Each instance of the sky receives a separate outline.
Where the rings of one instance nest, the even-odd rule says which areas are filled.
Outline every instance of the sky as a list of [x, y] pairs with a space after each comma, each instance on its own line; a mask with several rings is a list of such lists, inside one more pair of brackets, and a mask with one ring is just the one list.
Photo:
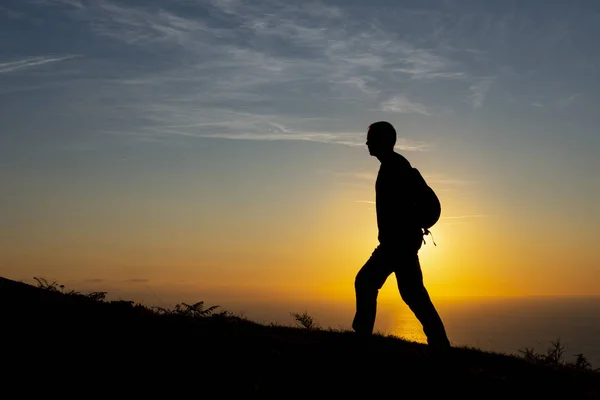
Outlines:
[[[260, 301], [273, 306], [288, 301], [310, 304], [353, 304], [355, 275], [377, 244], [373, 186], [380, 162], [369, 155], [365, 145], [367, 125], [378, 120], [390, 121], [399, 133], [395, 149], [423, 173], [442, 201], [442, 216], [420, 253], [425, 283], [432, 297], [600, 295], [600, 201], [599, 67], [600, 3], [593, 1], [336, 1], [320, 2], [208, 0], [135, 1], [99, 0], [3, 0], [0, 15], [0, 276], [30, 282], [41, 276], [79, 290], [103, 290], [126, 299], [161, 302], [195, 299], [231, 305]], [[391, 278], [381, 293], [382, 299], [400, 300]]]

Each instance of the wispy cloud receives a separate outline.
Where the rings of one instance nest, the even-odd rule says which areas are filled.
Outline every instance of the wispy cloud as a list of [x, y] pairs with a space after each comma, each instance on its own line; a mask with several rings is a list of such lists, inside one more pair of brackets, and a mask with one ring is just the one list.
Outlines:
[[20, 19], [24, 17], [24, 14], [20, 12], [14, 10], [0, 5], [0, 16], [4, 15], [12, 19]]
[[133, 279], [128, 279], [123, 282], [127, 283], [145, 283], [149, 282], [149, 279], [139, 278], [131, 278]]
[[472, 84], [469, 88], [469, 101], [473, 108], [481, 108], [483, 105], [486, 97], [493, 83], [494, 79], [492, 78], [485, 78], [479, 80]]
[[33, 67], [51, 63], [53, 63], [79, 57], [79, 55], [68, 55], [66, 56], [40, 56], [30, 57], [18, 60], [3, 62], [0, 63], [0, 73], [4, 73], [13, 72], [21, 69]]
[[531, 102], [531, 106], [542, 109], [542, 108], [554, 110], [561, 109], [571, 106], [575, 103], [581, 98], [582, 94], [580, 93], [573, 93], [566, 95], [540, 96], [536, 96], [536, 101]]
[[345, 134], [334, 134], [326, 132], [291, 132], [283, 134], [279, 133], [266, 133], [244, 132], [240, 132], [238, 133], [207, 133], [189, 134], [183, 133], [184, 135], [189, 136], [208, 138], [228, 139], [235, 140], [264, 140], [269, 141], [280, 140], [303, 141], [313, 141], [317, 142], [342, 144], [350, 146], [357, 146], [362, 144], [352, 140], [357, 134], [343, 135]]
[[582, 95], [579, 93], [575, 93], [566, 97], [557, 99], [556, 104], [559, 108], [562, 108], [567, 107], [571, 105], [577, 101], [577, 99]]
[[425, 79], [429, 80], [436, 79], [462, 79], [467, 76], [464, 72], [453, 70], [453, 63], [446, 58], [436, 54], [428, 50], [414, 48], [404, 43], [400, 48], [404, 56], [401, 62], [402, 66], [396, 69], [397, 72], [405, 73], [413, 79]]
[[417, 102], [413, 102], [409, 100], [406, 96], [402, 95], [398, 95], [391, 98], [381, 103], [381, 110], [385, 112], [398, 113], [413, 113], [425, 115], [430, 115], [431, 113], [428, 108], [428, 107], [423, 104]]

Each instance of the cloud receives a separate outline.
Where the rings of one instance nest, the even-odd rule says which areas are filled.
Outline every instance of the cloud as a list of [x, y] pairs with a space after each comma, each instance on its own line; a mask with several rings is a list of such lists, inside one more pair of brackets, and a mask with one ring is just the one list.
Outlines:
[[20, 12], [0, 5], [0, 15], [4, 15], [12, 19], [22, 19], [24, 16], [24, 14]]
[[579, 93], [575, 93], [563, 98], [559, 98], [556, 102], [556, 107], [561, 108], [567, 107], [571, 105], [577, 101], [577, 99], [582, 95]]
[[555, 110], [562, 109], [570, 106], [580, 99], [582, 95], [581, 93], [574, 93], [567, 95], [555, 95], [535, 96], [536, 100], [530, 103], [531, 106], [538, 108], [547, 108]]
[[4, 73], [13, 72], [22, 69], [62, 61], [79, 57], [78, 55], [68, 55], [66, 56], [40, 56], [30, 57], [14, 61], [4, 62], [0, 63], [0, 73]]
[[130, 283], [145, 283], [149, 282], [149, 279], [138, 278], [134, 278], [132, 279], [128, 279], [123, 282]]
[[[165, 140], [171, 137], [207, 138], [216, 139], [238, 140], [289, 141], [304, 141], [332, 143], [350, 146], [364, 146], [364, 132], [348, 132], [332, 130], [328, 131], [317, 129], [324, 123], [321, 118], [307, 118], [272, 114], [246, 113], [216, 108], [199, 109], [184, 106], [176, 110], [157, 104], [149, 108], [151, 113], [147, 118], [154, 122], [133, 130], [112, 132], [118, 135], [126, 135], [154, 140]], [[175, 114], [176, 120], [172, 119]]]
[[280, 140], [303, 141], [310, 141], [328, 143], [334, 143], [352, 146], [358, 146], [363, 144], [351, 139], [357, 136], [353, 134], [350, 135], [329, 133], [327, 132], [290, 132], [285, 134], [275, 133], [239, 132], [241, 133], [213, 133], [185, 134], [183, 135], [198, 137], [237, 140], [254, 140], [271, 141]]
[[99, 34], [132, 44], [139, 42], [143, 44], [160, 43], [176, 43], [182, 46], [192, 45], [192, 38], [203, 33], [210, 33], [215, 34], [218, 30], [209, 28], [203, 21], [192, 18], [188, 18], [160, 9], [153, 11], [141, 8], [128, 7], [105, 1], [99, 1], [96, 6], [84, 9], [81, 14], [84, 19], [90, 19], [92, 23], [92, 29]]
[[382, 102], [380, 106], [382, 111], [386, 112], [397, 113], [414, 113], [424, 115], [431, 115], [431, 113], [428, 108], [428, 107], [420, 103], [410, 101], [406, 96], [402, 95], [398, 95], [393, 97], [386, 101]]
[[452, 64], [449, 60], [428, 50], [420, 49], [416, 49], [404, 43], [400, 48], [405, 57], [401, 61], [404, 66], [395, 70], [409, 75], [411, 79], [460, 79], [465, 78], [466, 73], [450, 70]]
[[469, 88], [469, 99], [471, 104], [473, 108], [481, 108], [490, 89], [494, 80], [493, 78], [484, 78], [472, 84]]

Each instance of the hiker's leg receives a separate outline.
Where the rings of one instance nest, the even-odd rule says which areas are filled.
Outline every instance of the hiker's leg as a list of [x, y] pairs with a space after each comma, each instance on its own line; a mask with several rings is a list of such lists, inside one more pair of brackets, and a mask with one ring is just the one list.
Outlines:
[[404, 257], [395, 273], [401, 297], [413, 312], [423, 327], [429, 345], [444, 347], [450, 346], [443, 323], [430, 298], [423, 282], [423, 277], [417, 253], [402, 256]]
[[372, 334], [376, 317], [377, 299], [379, 291], [392, 271], [390, 263], [385, 260], [385, 255], [382, 249], [378, 246], [369, 259], [360, 270], [356, 276], [355, 280], [356, 306], [356, 311], [352, 326], [355, 332], [366, 335]]

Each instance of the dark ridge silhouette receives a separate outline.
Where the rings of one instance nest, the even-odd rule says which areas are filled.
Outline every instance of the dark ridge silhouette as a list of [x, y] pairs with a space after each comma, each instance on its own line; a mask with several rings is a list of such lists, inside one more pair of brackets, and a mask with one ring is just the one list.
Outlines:
[[2, 393], [13, 393], [87, 397], [109, 396], [116, 398], [145, 395], [177, 397], [220, 398], [235, 395], [286, 398], [320, 398], [324, 396], [365, 396], [386, 395], [428, 398], [441, 395], [447, 398], [600, 399], [600, 373], [591, 370], [562, 365], [537, 365], [515, 356], [490, 353], [468, 348], [453, 348], [441, 357], [427, 351], [427, 346], [381, 335], [373, 335], [367, 347], [359, 347], [355, 332], [319, 329], [306, 314], [298, 320], [312, 322], [308, 328], [259, 324], [203, 304], [181, 305], [174, 310], [155, 309], [125, 301], [105, 301], [103, 292], [86, 294], [68, 292], [55, 284], [35, 286], [0, 278], [3, 382]]

